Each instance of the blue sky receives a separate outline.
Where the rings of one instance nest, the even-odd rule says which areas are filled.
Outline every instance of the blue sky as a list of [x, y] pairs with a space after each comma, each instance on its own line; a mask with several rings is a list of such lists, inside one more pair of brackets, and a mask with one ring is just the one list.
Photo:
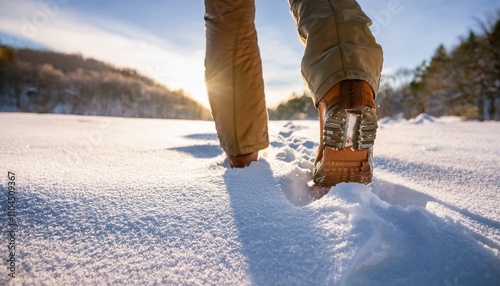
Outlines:
[[[203, 64], [205, 40], [203, 19], [204, 9], [202, 0], [136, 0], [114, 1], [80, 0], [0, 0], [0, 41], [7, 44], [39, 46], [61, 52], [78, 53], [120, 66], [134, 68], [173, 89], [183, 89], [196, 99], [208, 106], [203, 78]], [[374, 22], [372, 30], [384, 50], [384, 73], [389, 74], [402, 67], [413, 68], [424, 60], [428, 60], [441, 42], [449, 49], [457, 44], [460, 36], [466, 36], [469, 29], [478, 30], [477, 19], [484, 19], [488, 13], [500, 8], [499, 0], [358, 0], [361, 6]], [[267, 103], [272, 107], [285, 100], [294, 92], [302, 93], [304, 89], [299, 69], [303, 48], [297, 37], [295, 26], [286, 0], [256, 0], [257, 10], [256, 23], [263, 62]]]

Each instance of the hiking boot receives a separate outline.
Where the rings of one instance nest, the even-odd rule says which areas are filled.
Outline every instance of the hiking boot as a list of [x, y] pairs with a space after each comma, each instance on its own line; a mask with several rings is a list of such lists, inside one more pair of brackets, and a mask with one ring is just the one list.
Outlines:
[[243, 168], [248, 166], [253, 162], [258, 160], [258, 152], [254, 152], [249, 154], [237, 156], [227, 156], [231, 168]]
[[366, 184], [370, 183], [373, 177], [372, 156], [372, 150], [378, 125], [375, 111], [374, 94], [370, 85], [363, 80], [346, 80], [340, 82], [330, 89], [323, 99], [319, 102], [318, 107], [321, 134], [319, 147], [314, 165], [313, 178], [316, 185], [323, 187], [330, 187], [343, 182], [354, 182]]

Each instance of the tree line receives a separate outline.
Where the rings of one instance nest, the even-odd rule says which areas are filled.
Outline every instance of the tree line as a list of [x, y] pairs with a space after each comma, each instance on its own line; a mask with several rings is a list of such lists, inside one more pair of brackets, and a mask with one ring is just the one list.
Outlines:
[[393, 75], [383, 78], [380, 91], [378, 95], [379, 113], [381, 117], [400, 114], [406, 118], [411, 118], [421, 113], [425, 113], [435, 116], [454, 115], [469, 119], [490, 120], [500, 120], [500, 10], [495, 15], [484, 21], [477, 21], [481, 28], [480, 32], [469, 31], [468, 36], [461, 38], [459, 44], [448, 52], [442, 44], [438, 47], [429, 62], [425, 61], [413, 70], [401, 69]]
[[68, 55], [54, 52], [29, 49], [15, 49], [10, 47], [2, 46], [0, 50], [0, 110], [28, 112], [111, 116], [207, 120], [211, 118], [209, 111], [181, 90], [174, 91], [131, 69], [120, 69], [93, 59], [89, 59], [77, 54]]

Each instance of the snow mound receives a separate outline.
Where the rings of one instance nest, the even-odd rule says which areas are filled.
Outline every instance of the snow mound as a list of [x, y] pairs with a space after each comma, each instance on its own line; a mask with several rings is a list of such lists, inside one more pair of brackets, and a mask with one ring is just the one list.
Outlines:
[[409, 120], [410, 123], [417, 124], [423, 124], [432, 123], [436, 121], [436, 118], [428, 114], [424, 113], [420, 114], [415, 118]]

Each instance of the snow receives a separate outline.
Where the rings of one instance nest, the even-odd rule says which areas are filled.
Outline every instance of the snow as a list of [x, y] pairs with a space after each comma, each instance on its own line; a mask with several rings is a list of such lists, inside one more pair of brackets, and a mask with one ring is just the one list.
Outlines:
[[416, 117], [416, 118], [408, 120], [412, 123], [417, 124], [423, 124], [435, 122], [436, 118], [428, 114], [424, 113], [421, 114]]
[[[497, 173], [500, 168], [500, 122], [468, 122], [453, 118], [430, 118], [424, 115], [417, 121], [381, 120], [374, 152], [374, 182], [367, 186], [353, 183], [336, 185], [323, 199], [312, 202], [306, 195], [319, 134], [317, 121], [270, 121], [271, 146], [262, 153], [259, 161], [244, 169], [230, 169], [220, 148], [213, 122], [10, 113], [0, 113], [0, 222], [2, 227], [0, 285], [165, 285], [500, 285], [500, 178]], [[3, 233], [7, 223], [7, 175], [8, 171], [16, 173], [19, 232], [16, 278], [7, 277], [7, 236]]]

